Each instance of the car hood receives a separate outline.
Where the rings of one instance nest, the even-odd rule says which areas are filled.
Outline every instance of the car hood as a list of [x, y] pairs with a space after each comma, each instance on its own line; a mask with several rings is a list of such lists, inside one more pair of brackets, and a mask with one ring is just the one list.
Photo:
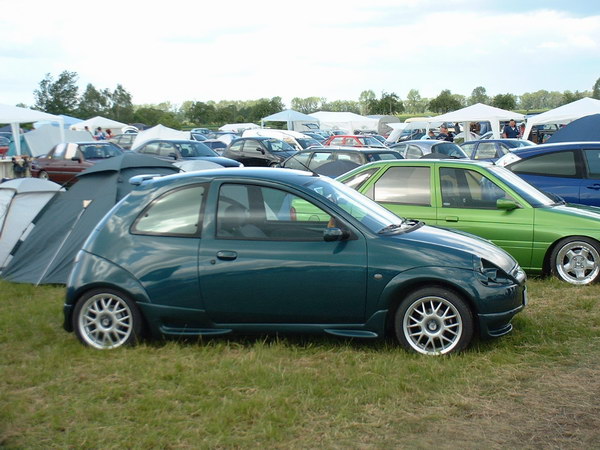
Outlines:
[[[506, 272], [510, 274], [518, 264], [514, 258], [504, 250], [498, 247], [489, 241], [468, 233], [425, 225], [417, 229], [401, 235], [396, 236], [398, 239], [409, 240], [424, 246], [434, 247], [439, 250], [443, 250], [447, 254], [448, 250], [452, 250], [473, 255], [481, 259], [487, 260]], [[451, 261], [441, 261], [449, 266]]]
[[570, 204], [558, 205], [536, 208], [536, 220], [540, 218], [540, 216], [548, 214], [553, 215], [560, 214], [568, 217], [568, 224], [570, 228], [573, 224], [572, 220], [577, 220], [576, 224], [587, 224], [591, 227], [597, 230], [600, 230], [600, 207], [576, 204]]

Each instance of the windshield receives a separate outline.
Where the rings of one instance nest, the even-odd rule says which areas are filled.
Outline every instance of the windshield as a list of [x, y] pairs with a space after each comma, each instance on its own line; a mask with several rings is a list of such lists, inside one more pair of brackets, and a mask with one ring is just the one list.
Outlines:
[[313, 146], [320, 147], [324, 147], [318, 141], [312, 138], [297, 138], [297, 141], [303, 149], [305, 149], [309, 147], [315, 147]]
[[266, 147], [272, 152], [286, 152], [295, 151], [295, 148], [289, 144], [281, 140], [275, 139], [267, 139], [263, 141], [263, 142]]
[[556, 204], [556, 202], [544, 193], [521, 178], [509, 170], [498, 166], [492, 165], [489, 170], [527, 201], [534, 207], [550, 206]]
[[184, 143], [178, 143], [180, 154], [181, 152], [182, 157], [207, 157], [220, 156], [214, 152], [211, 148], [204, 144], [200, 142], [188, 142]]
[[403, 159], [402, 155], [399, 153], [395, 151], [391, 151], [389, 152], [370, 152], [366, 154], [368, 162], [374, 161], [385, 160]]
[[432, 152], [447, 155], [451, 157], [460, 158], [468, 158], [464, 151], [456, 144], [447, 142], [446, 143], [442, 143], [432, 146]]
[[358, 140], [364, 145], [374, 147], [385, 147], [380, 141], [375, 138], [371, 136], [365, 136], [363, 137], [358, 137]]
[[[385, 229], [396, 226], [399, 230], [405, 221], [373, 201], [349, 187], [337, 181], [323, 178], [313, 178], [304, 186], [309, 188], [330, 202], [335, 203], [359, 221], [373, 233], [377, 233]], [[415, 223], [407, 224], [407, 228], [412, 227]]]

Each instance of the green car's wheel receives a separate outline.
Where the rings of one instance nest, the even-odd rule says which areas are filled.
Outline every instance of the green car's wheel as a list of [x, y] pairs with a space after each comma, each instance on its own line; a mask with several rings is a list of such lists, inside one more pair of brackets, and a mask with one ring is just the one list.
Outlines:
[[420, 289], [410, 294], [400, 305], [395, 314], [395, 333], [402, 346], [408, 350], [429, 355], [435, 355], [446, 354], [460, 351], [467, 347], [473, 337], [473, 321], [471, 312], [465, 301], [453, 292], [444, 288], [434, 287]]
[[598, 243], [586, 237], [570, 237], [559, 241], [552, 251], [550, 260], [552, 272], [558, 278], [569, 283], [579, 285], [585, 285], [596, 281], [600, 274], [600, 247]]
[[138, 340], [142, 331], [142, 319], [138, 308], [134, 302], [122, 293], [108, 289], [96, 289], [87, 293], [80, 298], [75, 307], [73, 317], [73, 327], [78, 338], [85, 344], [98, 349], [111, 349], [126, 345], [134, 345]]

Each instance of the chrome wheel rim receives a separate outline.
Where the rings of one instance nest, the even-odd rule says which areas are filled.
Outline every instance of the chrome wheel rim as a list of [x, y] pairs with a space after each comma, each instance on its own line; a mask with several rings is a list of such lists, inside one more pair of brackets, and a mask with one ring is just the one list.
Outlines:
[[82, 336], [86, 343], [98, 349], [109, 349], [118, 347], [124, 344], [130, 337], [133, 330], [133, 320], [131, 310], [125, 301], [116, 295], [104, 293], [95, 295], [86, 300], [81, 310], [79, 317], [79, 327]]
[[48, 172], [43, 171], [41, 173], [40, 171], [39, 178], [42, 179], [48, 179], [49, 177], [47, 173]]
[[593, 246], [586, 242], [580, 241], [573, 241], [562, 247], [558, 253], [556, 259], [556, 268], [557, 272], [562, 279], [570, 283], [579, 285], [588, 284], [595, 280], [600, 270], [600, 256], [597, 250]]
[[410, 305], [403, 318], [403, 332], [410, 346], [416, 351], [423, 354], [434, 355], [444, 354], [450, 352], [457, 346], [462, 335], [463, 327], [462, 319], [456, 307], [445, 298], [434, 296], [427, 296], [417, 300]]

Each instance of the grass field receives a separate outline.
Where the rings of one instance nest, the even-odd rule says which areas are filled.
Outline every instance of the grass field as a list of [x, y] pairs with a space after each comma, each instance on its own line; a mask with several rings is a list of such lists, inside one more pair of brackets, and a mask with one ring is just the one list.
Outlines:
[[0, 447], [7, 448], [351, 448], [457, 448], [600, 448], [600, 286], [576, 287], [549, 280], [529, 280], [530, 306], [514, 319], [514, 332], [500, 339], [477, 343], [460, 355], [444, 357], [422, 357], [405, 352], [391, 341], [358, 341], [321, 337], [234, 337], [194, 341], [149, 342], [136, 347], [103, 352], [86, 348], [61, 328], [63, 288], [37, 287], [0, 282]]

